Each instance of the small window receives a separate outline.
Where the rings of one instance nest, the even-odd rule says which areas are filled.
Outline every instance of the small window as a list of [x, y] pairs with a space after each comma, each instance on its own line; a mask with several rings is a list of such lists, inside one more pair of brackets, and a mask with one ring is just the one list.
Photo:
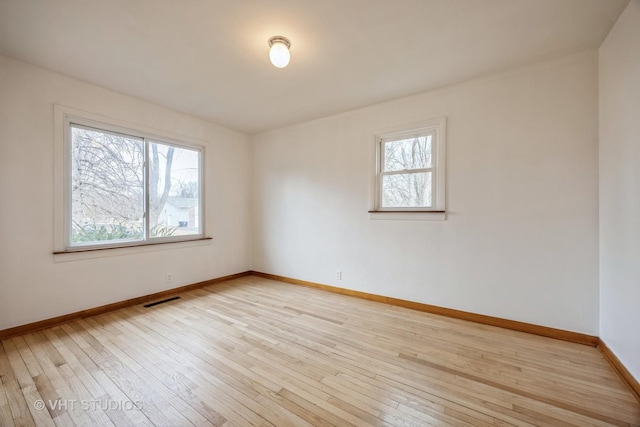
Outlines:
[[178, 142], [168, 141], [128, 129], [67, 117], [65, 121], [66, 163], [66, 246], [68, 250], [77, 250], [95, 247], [111, 247], [194, 239], [203, 237], [202, 216], [202, 148], [183, 145]]
[[444, 212], [445, 201], [444, 172], [444, 119], [435, 121], [432, 125], [414, 129], [376, 135], [376, 168], [374, 212], [434, 212]]

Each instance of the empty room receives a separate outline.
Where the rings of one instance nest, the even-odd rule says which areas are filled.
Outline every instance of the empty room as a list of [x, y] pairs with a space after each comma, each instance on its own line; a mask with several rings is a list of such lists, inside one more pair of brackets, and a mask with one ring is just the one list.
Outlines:
[[640, 426], [640, 0], [0, 0], [0, 426]]

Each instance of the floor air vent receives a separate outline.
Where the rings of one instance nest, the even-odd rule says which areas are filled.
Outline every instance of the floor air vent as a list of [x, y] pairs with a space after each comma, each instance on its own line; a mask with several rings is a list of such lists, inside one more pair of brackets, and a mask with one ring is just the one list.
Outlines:
[[178, 296], [170, 298], [164, 300], [153, 302], [154, 303], [145, 304], [144, 307], [147, 308], [161, 304], [176, 300], [181, 298]]

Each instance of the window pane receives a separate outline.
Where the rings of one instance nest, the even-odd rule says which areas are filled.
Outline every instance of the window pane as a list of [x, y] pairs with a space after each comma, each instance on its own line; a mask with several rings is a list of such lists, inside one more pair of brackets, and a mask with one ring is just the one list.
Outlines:
[[394, 171], [415, 169], [428, 168], [432, 166], [432, 135], [386, 142], [384, 144], [384, 171]]
[[106, 241], [122, 241], [139, 240], [143, 238], [143, 182], [144, 144], [141, 139], [95, 130], [71, 126], [71, 191], [72, 195], [71, 230], [71, 244], [87, 244]]
[[412, 173], [387, 175], [383, 176], [382, 185], [382, 208], [432, 207], [432, 172], [424, 172], [422, 173]]
[[199, 191], [200, 163], [199, 159], [200, 151], [151, 142], [150, 146], [149, 189], [149, 198], [150, 210], [149, 214], [150, 228], [150, 237], [164, 237], [201, 234], [199, 213], [200, 209]]

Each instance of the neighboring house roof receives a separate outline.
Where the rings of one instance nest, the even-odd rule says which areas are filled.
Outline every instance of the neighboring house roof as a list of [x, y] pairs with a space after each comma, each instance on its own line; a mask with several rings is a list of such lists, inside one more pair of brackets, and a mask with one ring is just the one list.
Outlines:
[[187, 198], [174, 196], [167, 198], [167, 202], [180, 209], [188, 209], [198, 205], [198, 198]]

